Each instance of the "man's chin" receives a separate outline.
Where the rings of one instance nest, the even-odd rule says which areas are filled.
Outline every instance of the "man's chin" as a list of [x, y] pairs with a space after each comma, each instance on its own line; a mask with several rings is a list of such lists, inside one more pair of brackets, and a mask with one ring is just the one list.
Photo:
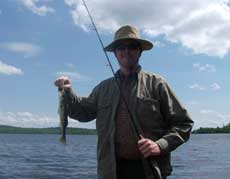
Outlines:
[[131, 71], [135, 70], [137, 67], [137, 65], [135, 64], [130, 64], [125, 67]]

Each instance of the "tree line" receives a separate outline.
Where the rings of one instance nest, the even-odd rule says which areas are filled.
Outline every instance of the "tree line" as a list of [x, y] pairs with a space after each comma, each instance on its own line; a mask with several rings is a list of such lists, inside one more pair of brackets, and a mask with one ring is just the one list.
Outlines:
[[[0, 125], [0, 133], [20, 134], [60, 134], [60, 129], [59, 127], [43, 128], [30, 128], [14, 127], [10, 126]], [[193, 131], [191, 132], [195, 134], [222, 133], [230, 133], [230, 123], [226, 125], [225, 125], [222, 127], [211, 128], [205, 127], [200, 127], [200, 128]], [[75, 128], [69, 127], [67, 129], [67, 134], [72, 134], [91, 135], [95, 135], [97, 134], [96, 129]]]
[[[0, 125], [0, 133], [18, 134], [60, 134], [60, 129], [59, 127], [43, 128], [26, 128], [18, 127], [6, 126]], [[67, 128], [67, 134], [77, 134], [88, 135], [92, 135], [96, 134], [96, 129], [92, 129], [74, 128], [71, 127]]]
[[193, 131], [193, 133], [197, 134], [212, 133], [230, 133], [230, 122], [229, 124], [222, 126], [224, 127], [209, 128], [202, 127], [198, 129]]

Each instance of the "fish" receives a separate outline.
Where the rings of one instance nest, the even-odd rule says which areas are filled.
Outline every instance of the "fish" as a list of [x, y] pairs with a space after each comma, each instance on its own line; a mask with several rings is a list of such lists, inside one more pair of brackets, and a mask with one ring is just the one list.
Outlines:
[[68, 105], [66, 99], [66, 93], [64, 89], [65, 88], [60, 88], [58, 89], [59, 93], [59, 106], [58, 110], [59, 116], [60, 126], [61, 136], [59, 140], [63, 143], [66, 144], [66, 132], [68, 124]]

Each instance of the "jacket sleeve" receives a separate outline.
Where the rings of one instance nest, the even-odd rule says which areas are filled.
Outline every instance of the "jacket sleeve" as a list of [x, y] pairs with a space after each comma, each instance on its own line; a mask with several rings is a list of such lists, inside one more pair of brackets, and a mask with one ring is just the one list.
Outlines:
[[97, 112], [97, 95], [99, 86], [95, 87], [91, 93], [88, 97], [80, 97], [75, 94], [72, 90], [67, 93], [68, 113], [69, 117], [80, 121], [83, 122], [87, 122], [92, 120], [96, 118]]
[[156, 142], [159, 146], [162, 152], [162, 154], [170, 152], [175, 149], [180, 145], [187, 141], [189, 139], [193, 124], [193, 122], [186, 110], [180, 103], [176, 96], [175, 95], [166, 82], [166, 81], [163, 80], [159, 85], [158, 87], [160, 99], [160, 107], [162, 115], [167, 125], [167, 129], [165, 133], [162, 138], [161, 138], [157, 141]]

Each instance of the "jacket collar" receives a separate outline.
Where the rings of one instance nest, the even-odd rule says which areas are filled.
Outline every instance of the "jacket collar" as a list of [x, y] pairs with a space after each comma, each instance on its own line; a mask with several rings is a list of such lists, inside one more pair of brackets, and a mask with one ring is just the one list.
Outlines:
[[[140, 73], [141, 69], [142, 69], [140, 65], [138, 65], [137, 69], [129, 75], [129, 80], [139, 80], [140, 78]], [[115, 77], [120, 80], [123, 81], [124, 80], [124, 76], [120, 69], [115, 73]]]

